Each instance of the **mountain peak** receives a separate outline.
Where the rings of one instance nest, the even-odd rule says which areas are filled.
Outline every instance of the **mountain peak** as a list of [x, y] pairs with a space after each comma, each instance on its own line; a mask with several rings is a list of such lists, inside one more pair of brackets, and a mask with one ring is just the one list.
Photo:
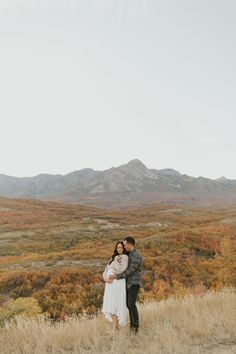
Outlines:
[[117, 169], [123, 173], [124, 173], [137, 179], [148, 178], [157, 178], [156, 174], [154, 173], [145, 166], [141, 161], [137, 159], [133, 159], [127, 163], [118, 167]]
[[143, 163], [143, 162], [138, 159], [132, 159], [134, 160], [130, 160], [127, 164], [127, 165], [132, 166], [143, 167], [147, 168]]
[[224, 176], [222, 176], [216, 180], [220, 181], [224, 181], [228, 179]]

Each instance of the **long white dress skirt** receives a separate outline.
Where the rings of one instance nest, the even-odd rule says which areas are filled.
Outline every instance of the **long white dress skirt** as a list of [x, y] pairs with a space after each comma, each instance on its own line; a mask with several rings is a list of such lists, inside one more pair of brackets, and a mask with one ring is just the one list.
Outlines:
[[[125, 326], [126, 322], [126, 311], [127, 313], [126, 304], [126, 283], [125, 279], [114, 279], [112, 283], [107, 283], [106, 281], [105, 288], [103, 302], [102, 312], [104, 313], [106, 319], [107, 319], [112, 322], [112, 314], [116, 314], [118, 318], [120, 326]], [[108, 268], [107, 275], [108, 276], [112, 274], [113, 274], [113, 270]]]

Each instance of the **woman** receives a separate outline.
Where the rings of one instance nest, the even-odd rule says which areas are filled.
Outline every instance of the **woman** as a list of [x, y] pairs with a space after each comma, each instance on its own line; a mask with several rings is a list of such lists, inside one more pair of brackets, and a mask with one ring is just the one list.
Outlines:
[[106, 283], [105, 286], [102, 311], [107, 319], [113, 323], [113, 329], [118, 329], [119, 325], [124, 326], [126, 323], [126, 282], [124, 278], [119, 280], [114, 279], [112, 283], [107, 282], [109, 276], [114, 273], [118, 274], [122, 272], [127, 268], [128, 264], [128, 258], [122, 241], [118, 241], [115, 247], [114, 252], [110, 261], [107, 265], [103, 273], [103, 278]]

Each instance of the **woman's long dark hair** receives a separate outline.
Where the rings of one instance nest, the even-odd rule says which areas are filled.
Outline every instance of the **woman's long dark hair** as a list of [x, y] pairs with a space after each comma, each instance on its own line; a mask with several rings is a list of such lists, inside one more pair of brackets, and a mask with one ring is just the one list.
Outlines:
[[117, 248], [118, 245], [121, 244], [123, 248], [123, 254], [127, 254], [125, 249], [124, 246], [123, 241], [118, 241], [115, 246], [115, 248], [110, 261], [109, 263], [110, 265], [113, 261], [115, 257], [116, 256], [118, 255]]

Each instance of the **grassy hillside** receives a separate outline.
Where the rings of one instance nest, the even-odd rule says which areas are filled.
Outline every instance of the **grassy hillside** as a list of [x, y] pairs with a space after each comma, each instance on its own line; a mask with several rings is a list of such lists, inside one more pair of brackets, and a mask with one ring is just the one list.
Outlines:
[[13, 306], [8, 303], [21, 297], [35, 299], [43, 312], [49, 313], [52, 318], [57, 319], [64, 313], [68, 315], [74, 313], [79, 314], [85, 310], [89, 313], [95, 313], [101, 306], [104, 288], [102, 272], [113, 251], [114, 243], [128, 234], [133, 235], [143, 256], [143, 287], [138, 301], [167, 299], [171, 295], [178, 297], [201, 290], [204, 294], [209, 289], [220, 289], [226, 286], [236, 286], [236, 208], [227, 208], [219, 210], [175, 207], [166, 205], [156, 205], [129, 211], [105, 210], [81, 206], [31, 200], [12, 200], [0, 197], [0, 306]]
[[232, 354], [236, 352], [236, 289], [225, 288], [218, 292], [208, 292], [203, 295], [195, 296], [187, 296], [182, 299], [171, 298], [157, 302], [150, 302], [139, 305], [141, 325], [139, 333], [131, 336], [128, 331], [128, 325], [114, 334], [106, 334], [110, 327], [110, 323], [104, 320], [103, 314], [99, 314], [90, 319], [85, 316], [77, 316], [69, 317], [63, 322], [52, 323], [47, 319], [42, 318], [34, 319], [25, 319], [21, 317], [17, 317], [16, 321], [0, 329], [0, 354], [45, 354], [49, 353], [58, 354], [142, 354], [205, 354]]

